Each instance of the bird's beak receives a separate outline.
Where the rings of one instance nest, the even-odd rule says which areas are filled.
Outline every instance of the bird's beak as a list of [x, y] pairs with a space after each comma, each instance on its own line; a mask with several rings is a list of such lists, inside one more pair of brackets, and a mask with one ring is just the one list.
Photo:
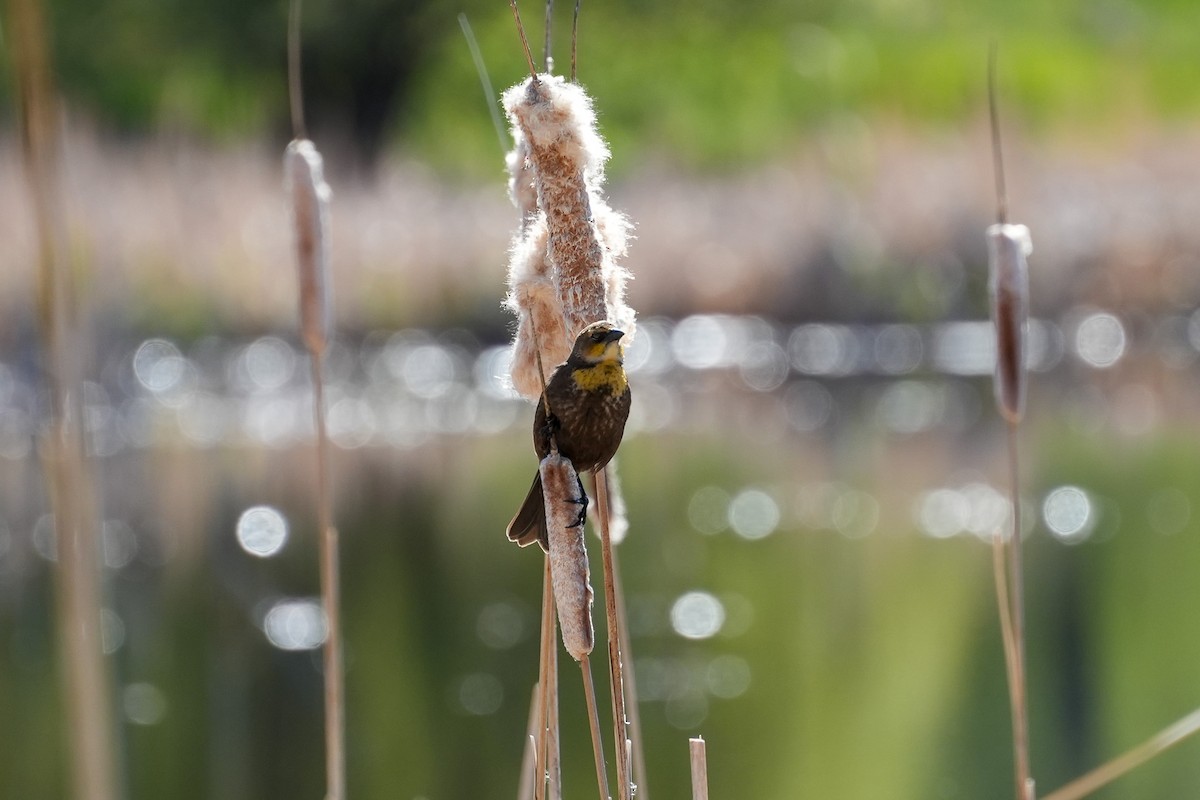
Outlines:
[[604, 340], [606, 342], [614, 342], [620, 340], [625, 335], [624, 332], [618, 329], [613, 329], [609, 331]]

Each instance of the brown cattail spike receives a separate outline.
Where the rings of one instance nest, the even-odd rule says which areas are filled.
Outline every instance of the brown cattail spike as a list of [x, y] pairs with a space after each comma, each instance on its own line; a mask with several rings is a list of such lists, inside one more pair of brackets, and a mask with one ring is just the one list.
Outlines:
[[549, 230], [548, 257], [557, 273], [556, 282], [567, 328], [571, 337], [589, 324], [606, 318], [631, 335], [632, 311], [624, 304], [624, 286], [629, 273], [615, 262], [624, 252], [628, 221], [608, 207], [600, 191], [609, 151], [596, 130], [595, 112], [583, 88], [547, 74], [537, 84], [527, 81], [504, 92], [504, 103], [511, 119], [527, 140], [539, 204]]
[[331, 191], [323, 176], [323, 161], [314, 144], [307, 140], [295, 140], [288, 145], [285, 154], [285, 171], [288, 188], [291, 195], [298, 264], [301, 334], [307, 348], [315, 354], [323, 353], [330, 337], [332, 317], [331, 284], [329, 278], [329, 204]]
[[991, 313], [996, 332], [996, 362], [994, 388], [999, 411], [1010, 424], [1019, 424], [1024, 412], [1026, 389], [1026, 345], [1029, 287], [1027, 256], [1033, 251], [1028, 227], [1021, 225], [997, 224], [987, 228]]
[[546, 521], [553, 588], [564, 646], [577, 661], [591, 653], [594, 646], [594, 630], [591, 613], [593, 599], [587, 553], [583, 533], [581, 486], [574, 467], [568, 459], [553, 453], [543, 459], [539, 467], [546, 507]]

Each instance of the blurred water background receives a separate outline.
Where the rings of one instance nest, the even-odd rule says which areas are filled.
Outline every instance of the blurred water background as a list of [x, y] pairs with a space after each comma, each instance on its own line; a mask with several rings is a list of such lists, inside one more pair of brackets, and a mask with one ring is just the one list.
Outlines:
[[[686, 737], [706, 736], [714, 797], [971, 798], [1009, 796], [1011, 757], [1007, 699], [986, 537], [1007, 519], [1004, 428], [992, 410], [983, 228], [995, 217], [983, 78], [988, 36], [999, 36], [1012, 219], [1031, 225], [1034, 242], [1029, 421], [1022, 431], [1034, 773], [1047, 791], [1197, 707], [1200, 423], [1200, 90], [1188, 30], [1200, 11], [1165, 3], [986, 3], [969, 12], [920, 2], [703, 4], [650, 9], [629, 2], [584, 6], [580, 69], [614, 149], [610, 196], [636, 222], [630, 298], [641, 319], [627, 358], [635, 402], [619, 466], [632, 528], [620, 548], [654, 796], [687, 794]], [[280, 3], [108, 4], [102, 11], [64, 0], [50, 8], [67, 114], [63, 142], [64, 215], [79, 283], [87, 440], [103, 535], [105, 650], [111, 661], [121, 775], [128, 798], [291, 798], [317, 795], [322, 779], [320, 646], [307, 363], [295, 334], [295, 286], [280, 161], [286, 132]], [[337, 520], [342, 534], [351, 796], [444, 799], [514, 796], [536, 659], [541, 559], [501, 535], [536, 466], [529, 440], [530, 410], [503, 381], [511, 321], [499, 306], [515, 212], [505, 195], [501, 155], [452, 7], [418, 3], [305, 4], [310, 122], [334, 188], [334, 276], [339, 335], [328, 359]], [[38, 439], [47, 414], [35, 304], [36, 249], [9, 91], [0, 119], [0, 798], [63, 797], [68, 783], [50, 578], [56, 559]], [[1179, 798], [1200, 782], [1196, 744], [1185, 744], [1098, 797]], [[563, 659], [564, 766], [569, 794], [594, 791], [581, 691]], [[466, 2], [497, 84], [518, 81], [523, 66], [505, 6]]]

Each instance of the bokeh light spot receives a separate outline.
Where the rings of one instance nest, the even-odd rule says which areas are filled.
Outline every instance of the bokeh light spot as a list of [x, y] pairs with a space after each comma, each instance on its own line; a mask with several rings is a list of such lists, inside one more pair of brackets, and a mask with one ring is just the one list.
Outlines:
[[526, 637], [525, 622], [520, 612], [511, 602], [497, 602], [486, 605], [480, 612], [476, 624], [477, 635], [486, 646], [499, 650], [512, 648]]
[[1147, 519], [1152, 529], [1163, 535], [1172, 535], [1183, 531], [1189, 524], [1192, 512], [1191, 503], [1185, 493], [1179, 489], [1171, 487], [1156, 491], [1148, 499], [1146, 511]]
[[167, 712], [167, 701], [163, 692], [153, 685], [148, 683], [134, 683], [125, 687], [122, 696], [122, 705], [126, 719], [134, 724], [145, 726], [154, 725], [162, 721]]
[[692, 591], [680, 596], [673, 605], [670, 614], [672, 627], [679, 635], [689, 639], [705, 639], [710, 638], [719, 632], [725, 620], [725, 609], [719, 600], [711, 593], [700, 591]]
[[1046, 496], [1042, 508], [1044, 522], [1054, 536], [1065, 543], [1074, 543], [1081, 542], [1089, 536], [1094, 526], [1093, 504], [1087, 493], [1076, 486], [1063, 486], [1054, 489]]
[[1111, 367], [1122, 357], [1126, 348], [1126, 336], [1124, 327], [1118, 318], [1110, 314], [1101, 312], [1089, 315], [1077, 327], [1074, 340], [1075, 350], [1079, 357], [1090, 366], [1100, 369]]
[[237, 522], [236, 531], [238, 542], [246, 552], [259, 557], [270, 557], [279, 552], [287, 540], [288, 532], [287, 522], [279, 511], [268, 506], [255, 506], [242, 513]]
[[724, 699], [732, 699], [745, 693], [749, 688], [751, 681], [751, 670], [747, 661], [743, 657], [732, 655], [721, 655], [713, 659], [709, 664], [705, 674], [706, 682], [709, 693], [716, 697]]
[[708, 535], [719, 534], [730, 526], [728, 520], [730, 497], [727, 492], [716, 486], [706, 486], [697, 490], [689, 501], [687, 512], [689, 521], [693, 528], [699, 532]]
[[458, 700], [462, 708], [469, 714], [477, 716], [486, 716], [496, 713], [503, 704], [503, 687], [499, 680], [493, 675], [488, 673], [474, 673], [463, 678], [459, 684], [458, 691]]
[[309, 599], [287, 599], [275, 603], [265, 616], [263, 628], [268, 640], [279, 649], [290, 651], [312, 650], [322, 646], [326, 637], [326, 622], [322, 608], [316, 601]]
[[150, 339], [140, 344], [133, 357], [134, 374], [140, 384], [148, 390], [156, 394], [169, 391], [178, 385], [184, 374], [185, 362], [177, 346], [171, 342], [161, 339]]
[[735, 533], [745, 539], [754, 540], [763, 538], [774, 532], [780, 521], [780, 511], [778, 505], [770, 495], [758, 489], [747, 489], [735, 496], [728, 506], [728, 523]]

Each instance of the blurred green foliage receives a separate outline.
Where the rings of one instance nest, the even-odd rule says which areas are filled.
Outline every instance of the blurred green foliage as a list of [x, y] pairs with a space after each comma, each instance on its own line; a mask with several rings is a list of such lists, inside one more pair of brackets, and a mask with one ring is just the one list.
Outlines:
[[[847, 113], [919, 123], [956, 124], [982, 111], [987, 42], [999, 41], [1006, 107], [1032, 127], [1090, 132], [1200, 112], [1200, 91], [1191, 32], [1200, 26], [1200, 5], [1172, 0], [1039, 3], [1035, 0], [958, 5], [909, 0], [649, 4], [624, 0], [582, 8], [578, 75], [596, 99], [603, 128], [618, 154], [614, 169], [632, 168], [640, 158], [663, 157], [689, 167], [717, 168], [775, 157], [805, 136], [825, 129]], [[463, 11], [474, 28], [496, 91], [521, 79], [525, 68], [507, 3], [466, 0], [459, 3], [308, 0], [304, 7], [304, 72], [310, 120], [315, 132], [346, 137], [368, 163], [383, 147], [396, 146], [429, 160], [448, 174], [479, 176], [498, 172], [495, 135], [473, 62], [455, 17]], [[121, 131], [177, 130], [207, 137], [283, 136], [288, 124], [284, 68], [286, 4], [279, 0], [211, 3], [55, 0], [52, 9], [60, 78], [68, 98], [103, 124]], [[555, 54], [559, 72], [567, 70], [571, 3], [559, 3], [555, 16]], [[544, 6], [526, 3], [523, 10], [531, 41], [540, 60]]]

